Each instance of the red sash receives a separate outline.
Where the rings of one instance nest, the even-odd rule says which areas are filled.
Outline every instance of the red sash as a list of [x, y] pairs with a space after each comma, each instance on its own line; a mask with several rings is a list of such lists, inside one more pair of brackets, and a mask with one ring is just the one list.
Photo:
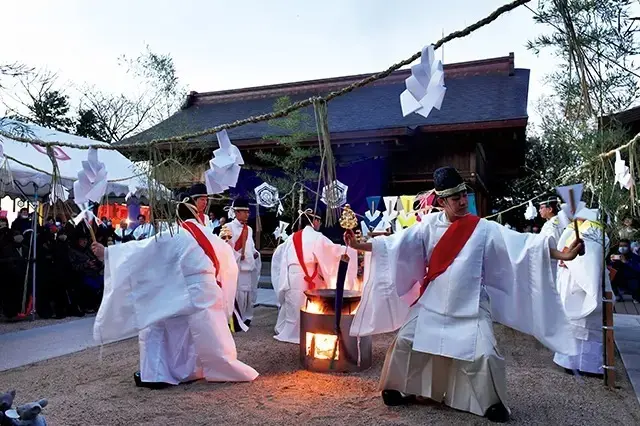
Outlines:
[[[196, 240], [198, 244], [203, 250], [207, 256], [212, 262], [216, 270], [216, 274], [220, 274], [220, 267], [218, 259], [216, 255], [213, 247], [211, 243], [204, 233], [199, 229], [197, 225], [191, 222], [182, 222], [181, 226], [189, 232]], [[222, 287], [221, 283], [216, 276], [216, 280], [219, 286]]]
[[313, 275], [310, 276], [307, 269], [304, 261], [302, 240], [302, 236], [303, 230], [299, 230], [293, 234], [293, 242], [297, 258], [303, 271], [304, 275], [304, 279], [309, 285], [309, 290], [315, 289], [315, 285], [314, 281], [318, 273], [318, 267], [315, 268]]
[[244, 224], [240, 235], [234, 246], [234, 251], [238, 251], [242, 250], [244, 255], [244, 249], [248, 235], [248, 225]]
[[428, 270], [420, 289], [420, 294], [413, 304], [417, 302], [424, 293], [429, 283], [446, 271], [453, 262], [467, 242], [473, 233], [480, 219], [477, 215], [467, 215], [453, 222], [435, 246], [431, 255], [428, 266]]

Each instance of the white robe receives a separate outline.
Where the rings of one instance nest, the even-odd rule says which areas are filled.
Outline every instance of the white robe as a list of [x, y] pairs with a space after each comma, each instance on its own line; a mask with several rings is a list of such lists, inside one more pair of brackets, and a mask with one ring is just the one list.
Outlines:
[[[272, 258], [271, 275], [273, 285], [280, 308], [275, 329], [276, 334], [274, 338], [281, 341], [298, 344], [300, 340], [300, 308], [306, 304], [306, 297], [304, 293], [308, 288], [308, 284], [304, 278], [304, 274], [297, 256], [293, 242], [293, 238], [288, 238], [284, 243], [278, 246]], [[310, 226], [306, 226], [303, 230], [302, 238], [303, 256], [307, 271], [312, 277], [315, 270], [319, 268], [315, 281], [316, 288], [335, 288], [340, 257], [346, 253], [350, 258], [345, 284], [345, 289], [350, 290], [356, 285], [357, 271], [357, 253], [354, 249], [335, 244], [320, 232], [316, 231]]]
[[[505, 404], [504, 362], [496, 349], [490, 319], [535, 337], [552, 350], [573, 355], [577, 353], [577, 343], [572, 334], [555, 286], [549, 248], [557, 245], [552, 237], [536, 234], [519, 234], [496, 223], [481, 219], [473, 233], [449, 268], [431, 282], [407, 318], [408, 309], [380, 309], [384, 299], [398, 305], [396, 297], [405, 298], [422, 282], [430, 256], [436, 244], [450, 225], [443, 212], [425, 216], [423, 221], [393, 236], [373, 239], [372, 272], [365, 286], [377, 290], [364, 293], [356, 316], [357, 326], [351, 328], [350, 333], [355, 336], [387, 332], [398, 328], [406, 320], [385, 362], [381, 386], [406, 392], [417, 391], [423, 396], [436, 399], [442, 394], [457, 395], [453, 400], [444, 398], [444, 402], [454, 408], [484, 415], [489, 406], [501, 401]], [[455, 379], [462, 373], [470, 374], [473, 370], [475, 374], [464, 381]], [[448, 368], [443, 374], [436, 365], [441, 363]], [[398, 371], [404, 371], [401, 378], [393, 377]], [[421, 377], [420, 387], [413, 382]], [[490, 397], [480, 398], [486, 392]]]
[[[421, 307], [414, 350], [465, 360], [473, 360], [473, 347], [477, 333], [481, 287], [484, 286], [491, 300], [492, 313], [495, 321], [535, 337], [548, 347], [569, 354], [577, 354], [576, 342], [572, 339], [559, 296], [555, 288], [549, 249], [558, 243], [550, 237], [537, 234], [523, 234], [512, 231], [496, 223], [481, 219], [467, 243], [449, 268], [429, 284], [419, 303]], [[377, 285], [381, 288], [395, 287], [398, 296], [402, 297], [415, 290], [416, 283], [422, 282], [432, 250], [450, 224], [444, 213], [426, 215], [424, 220], [396, 235], [376, 237], [373, 241], [372, 265], [386, 264], [386, 268], [371, 275], [366, 285]], [[376, 314], [364, 297], [357, 312], [364, 319]], [[397, 322], [397, 318], [388, 317], [383, 328]], [[367, 296], [384, 298], [387, 293], [377, 292]], [[361, 335], [360, 330], [352, 328], [351, 335]], [[375, 334], [387, 331], [372, 330]]]
[[561, 223], [560, 219], [561, 218], [557, 215], [552, 218], [544, 223], [541, 229], [540, 234], [554, 237], [557, 242], [560, 238], [564, 229]]
[[[196, 241], [185, 229], [179, 229], [140, 241], [110, 247], [105, 250], [105, 278], [103, 299], [94, 324], [94, 339], [102, 344], [119, 340], [139, 334], [141, 380], [149, 382], [162, 382], [174, 384], [205, 377], [208, 381], [252, 381], [259, 375], [255, 370], [237, 359], [236, 347], [228, 326], [228, 319], [232, 314], [237, 276], [237, 269], [232, 248], [198, 224], [211, 243], [220, 263], [220, 271], [216, 271], [210, 260]], [[221, 288], [217, 283], [217, 278], [222, 284]]]
[[[123, 238], [130, 236], [134, 233], [133, 232], [132, 230], [128, 228], [126, 229], [119, 228], [115, 230], [115, 233], [118, 237]], [[117, 245], [123, 243], [120, 241], [115, 241], [116, 246]]]
[[150, 223], [145, 223], [145, 224], [137, 226], [133, 232], [133, 236], [137, 241], [142, 235], [143, 237], [143, 234], [145, 239], [155, 235], [155, 230], [154, 226]]
[[[254, 306], [257, 300], [257, 292], [261, 269], [261, 258], [260, 254], [255, 248], [252, 228], [248, 226], [248, 233], [244, 251], [244, 259], [242, 259], [243, 253], [234, 250], [234, 254], [239, 268], [237, 285], [236, 298], [238, 305], [239, 312], [244, 320], [252, 320], [253, 316]], [[232, 232], [232, 237], [230, 241], [231, 248], [234, 247], [242, 232], [243, 225], [236, 218], [228, 225]]]
[[[419, 283], [409, 292], [402, 297], [399, 296], [389, 274], [384, 271], [390, 271], [389, 259], [386, 251], [380, 251], [376, 257], [376, 261], [372, 263], [372, 252], [365, 253], [364, 260], [363, 282], [361, 303], [354, 317], [351, 328], [351, 335], [364, 336], [389, 332], [397, 330], [403, 325], [409, 313], [411, 303], [418, 297], [420, 288]], [[395, 238], [404, 233], [405, 229], [400, 228], [394, 236]], [[380, 237], [376, 240], [376, 244], [384, 240]]]
[[[603, 374], [604, 355], [602, 327], [602, 276], [603, 256], [602, 233], [596, 224], [586, 228], [578, 226], [583, 229], [580, 236], [585, 244], [585, 254], [571, 261], [562, 263], [558, 269], [557, 278], [557, 287], [562, 299], [564, 310], [570, 322], [573, 333], [579, 344], [579, 354], [575, 356], [568, 356], [557, 352], [554, 357], [554, 362], [564, 368], [568, 369], [597, 374]], [[563, 233], [558, 244], [558, 251], [568, 247], [575, 238], [575, 229], [570, 225]], [[607, 291], [611, 291], [611, 285], [608, 271], [605, 271], [605, 284]], [[605, 234], [605, 246], [608, 247], [609, 241]]]

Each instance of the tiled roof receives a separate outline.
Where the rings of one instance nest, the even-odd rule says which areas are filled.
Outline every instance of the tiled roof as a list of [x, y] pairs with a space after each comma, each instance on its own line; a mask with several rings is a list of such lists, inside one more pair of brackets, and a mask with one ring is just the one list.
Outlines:
[[[441, 111], [433, 110], [427, 119], [417, 114], [402, 117], [399, 96], [405, 88], [404, 80], [409, 74], [410, 70], [400, 70], [383, 80], [355, 90], [328, 103], [330, 131], [333, 133], [469, 123], [522, 119], [527, 119], [529, 70], [515, 68], [513, 54], [505, 57], [445, 65], [445, 83], [447, 90]], [[366, 76], [354, 76], [216, 92], [190, 94], [184, 108], [168, 119], [145, 131], [120, 143], [136, 143], [190, 133], [251, 116], [272, 112], [274, 101], [279, 97], [287, 95], [294, 101], [328, 93]], [[275, 132], [266, 122], [241, 126], [228, 131], [231, 139], [237, 141], [258, 139]], [[215, 141], [215, 135], [209, 135], [204, 140]], [[315, 132], [315, 125], [311, 123], [310, 131]], [[312, 108], [305, 110], [313, 117]]]

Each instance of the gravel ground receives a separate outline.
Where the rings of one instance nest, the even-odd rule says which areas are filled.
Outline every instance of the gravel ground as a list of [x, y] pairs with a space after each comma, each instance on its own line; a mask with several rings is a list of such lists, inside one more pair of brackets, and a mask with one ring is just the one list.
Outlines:
[[[18, 404], [46, 397], [50, 404], [44, 409], [49, 425], [83, 426], [120, 425], [274, 425], [302, 423], [306, 424], [361, 425], [479, 425], [488, 423], [482, 418], [434, 404], [389, 408], [383, 405], [377, 386], [384, 355], [393, 337], [388, 335], [374, 337], [374, 366], [366, 372], [350, 375], [309, 373], [298, 368], [298, 346], [277, 342], [272, 337], [276, 314], [274, 308], [258, 308], [250, 332], [236, 335], [239, 358], [262, 373], [254, 383], [214, 383], [198, 382], [163, 390], [140, 389], [134, 386], [132, 374], [137, 368], [138, 358], [137, 340], [133, 339], [102, 347], [97, 348], [7, 371], [0, 375], [0, 390], [16, 389]], [[622, 365], [618, 359], [620, 389], [610, 391], [604, 388], [601, 380], [591, 378], [577, 379], [557, 369], [552, 362], [552, 354], [531, 338], [509, 329], [496, 325], [496, 336], [503, 354], [507, 360], [509, 405], [512, 411], [512, 424], [541, 425], [625, 425], [640, 424], [640, 407]]]
[[76, 320], [88, 317], [95, 316], [95, 314], [88, 314], [84, 317], [74, 317], [72, 316], [61, 319], [37, 319], [33, 321], [28, 320], [24, 320], [13, 322], [9, 322], [3, 318], [0, 321], [0, 335], [8, 333], [42, 327]]

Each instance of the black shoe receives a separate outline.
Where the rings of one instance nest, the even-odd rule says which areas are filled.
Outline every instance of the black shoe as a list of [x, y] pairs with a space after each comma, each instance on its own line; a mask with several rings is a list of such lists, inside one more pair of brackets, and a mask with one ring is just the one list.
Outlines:
[[[578, 374], [578, 375], [582, 376], [587, 377], [602, 379], [604, 378], [604, 374], [585, 372], [577, 370]], [[565, 368], [564, 370], [567, 374], [571, 375], [575, 375], [575, 373], [573, 370]]]
[[510, 416], [509, 412], [502, 402], [490, 406], [485, 415], [489, 421], [499, 423], [505, 423], [509, 421]]
[[172, 386], [171, 384], [162, 382], [143, 382], [139, 371], [138, 371], [134, 373], [134, 380], [136, 384], [137, 387], [143, 387], [151, 389], [163, 389]]
[[251, 320], [247, 319], [249, 320], [245, 320], [244, 323], [247, 327], [249, 327], [251, 323]]
[[411, 396], [403, 396], [401, 392], [394, 390], [382, 390], [382, 396], [384, 404], [388, 406], [395, 406], [406, 405], [415, 399]]

